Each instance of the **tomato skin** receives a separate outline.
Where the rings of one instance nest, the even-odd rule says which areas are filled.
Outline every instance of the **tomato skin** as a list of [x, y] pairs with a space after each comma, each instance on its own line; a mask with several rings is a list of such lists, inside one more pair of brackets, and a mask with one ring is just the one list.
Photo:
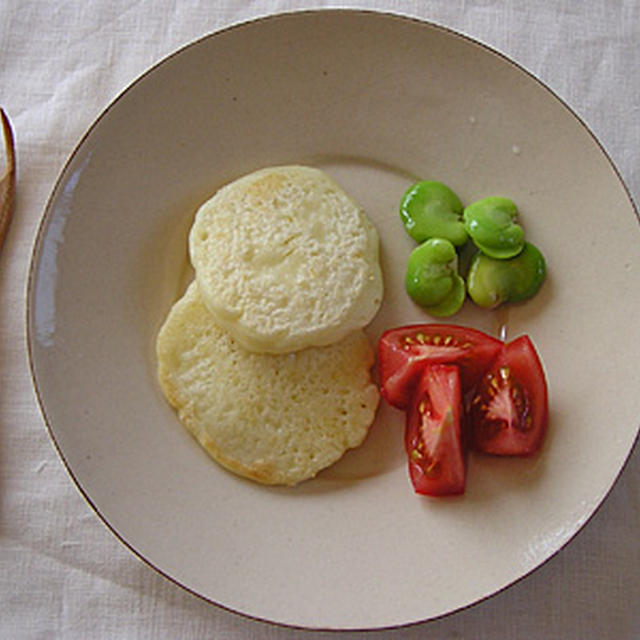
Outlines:
[[460, 367], [463, 387], [468, 390], [473, 387], [503, 347], [502, 342], [478, 330], [455, 325], [439, 324], [415, 324], [388, 330], [381, 337], [378, 343], [378, 363], [381, 392], [386, 401], [392, 406], [401, 409], [408, 408], [413, 391], [422, 372], [427, 364], [455, 364]]
[[418, 382], [407, 416], [405, 432], [405, 446], [408, 456], [409, 476], [416, 493], [431, 496], [459, 495], [464, 493], [466, 478], [465, 450], [462, 441], [461, 419], [462, 415], [462, 396], [459, 371], [458, 366], [434, 364], [426, 367]]
[[548, 426], [548, 391], [543, 367], [535, 348], [528, 336], [524, 335], [506, 345], [482, 378], [469, 404], [471, 448], [479, 452], [501, 456], [532, 456], [542, 447]]

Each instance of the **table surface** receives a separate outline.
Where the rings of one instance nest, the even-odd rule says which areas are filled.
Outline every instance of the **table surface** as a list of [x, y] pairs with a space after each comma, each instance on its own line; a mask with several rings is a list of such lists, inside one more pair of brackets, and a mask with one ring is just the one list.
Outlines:
[[[229, 25], [276, 12], [335, 6], [384, 10], [429, 20], [462, 32], [510, 56], [552, 88], [592, 129], [618, 168], [634, 200], [640, 195], [640, 73], [640, 3], [636, 0], [545, 1], [439, 0], [395, 0], [345, 3], [262, 0], [243, 1], [161, 0], [150, 2], [123, 0], [3, 0], [0, 4], [0, 103], [12, 120], [16, 132], [19, 173], [16, 214], [0, 259], [0, 602], [0, 638], [243, 638], [278, 640], [303, 637], [332, 638], [335, 634], [316, 631], [303, 632], [246, 619], [195, 598], [144, 565], [116, 540], [76, 490], [49, 440], [33, 391], [25, 346], [25, 286], [30, 256], [38, 224], [51, 189], [68, 156], [91, 123], [119, 93], [150, 66], [190, 41]], [[482, 603], [440, 620], [389, 631], [342, 634], [356, 638], [386, 637], [400, 639], [631, 639], [640, 637], [640, 454], [636, 449], [604, 505], [567, 547], [527, 578]]]

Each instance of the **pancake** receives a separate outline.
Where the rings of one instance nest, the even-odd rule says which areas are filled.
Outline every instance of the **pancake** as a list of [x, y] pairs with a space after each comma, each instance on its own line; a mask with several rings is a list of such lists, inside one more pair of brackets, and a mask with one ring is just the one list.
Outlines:
[[264, 168], [226, 185], [198, 209], [189, 237], [190, 256], [204, 303], [218, 324], [228, 330], [240, 345], [252, 352], [284, 353], [333, 343], [368, 324], [376, 313], [382, 301], [383, 285], [379, 262], [377, 232], [359, 205], [325, 173], [317, 169], [299, 166]]
[[372, 383], [370, 372], [374, 359], [373, 351], [363, 331], [357, 329], [333, 345], [309, 348], [288, 354], [257, 354], [246, 351], [230, 333], [216, 323], [204, 304], [197, 283], [193, 282], [171, 309], [159, 333], [156, 344], [159, 383], [168, 400], [176, 409], [181, 422], [215, 461], [235, 473], [265, 484], [293, 485], [314, 476], [322, 469], [334, 463], [349, 449], [362, 443], [374, 418], [379, 398], [377, 387]]

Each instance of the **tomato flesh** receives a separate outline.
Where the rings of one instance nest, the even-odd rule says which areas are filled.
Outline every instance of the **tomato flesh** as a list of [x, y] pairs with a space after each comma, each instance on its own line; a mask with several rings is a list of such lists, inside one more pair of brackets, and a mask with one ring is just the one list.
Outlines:
[[409, 460], [409, 475], [416, 493], [432, 496], [457, 495], [464, 493], [466, 476], [465, 460], [460, 421], [462, 414], [462, 397], [459, 370], [457, 366], [436, 364], [427, 366], [419, 379], [407, 416], [405, 435], [405, 445]]
[[400, 409], [407, 409], [418, 379], [427, 364], [455, 364], [459, 366], [462, 379], [462, 384], [465, 389], [472, 388], [502, 348], [502, 342], [478, 330], [452, 325], [432, 324], [406, 326], [389, 330], [382, 335], [378, 344], [378, 357], [381, 393], [389, 404]]
[[504, 347], [480, 382], [474, 393], [469, 406], [471, 447], [477, 451], [500, 456], [531, 456], [541, 448], [547, 429], [548, 419], [548, 395], [544, 371], [533, 344], [527, 336], [521, 336]]

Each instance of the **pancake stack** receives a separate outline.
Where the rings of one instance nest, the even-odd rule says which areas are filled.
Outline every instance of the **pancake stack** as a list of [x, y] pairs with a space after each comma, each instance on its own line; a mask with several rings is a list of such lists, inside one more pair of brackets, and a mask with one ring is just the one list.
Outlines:
[[379, 396], [370, 374], [375, 355], [362, 329], [372, 320], [382, 302], [383, 286], [379, 263], [377, 232], [360, 207], [326, 173], [311, 167], [289, 166], [262, 169], [226, 185], [198, 209], [189, 237], [189, 253], [196, 277], [170, 311], [157, 337], [158, 378], [163, 392], [182, 422], [214, 460], [232, 472], [265, 484], [293, 485], [312, 477], [339, 459], [347, 449], [361, 445], [375, 416]]

